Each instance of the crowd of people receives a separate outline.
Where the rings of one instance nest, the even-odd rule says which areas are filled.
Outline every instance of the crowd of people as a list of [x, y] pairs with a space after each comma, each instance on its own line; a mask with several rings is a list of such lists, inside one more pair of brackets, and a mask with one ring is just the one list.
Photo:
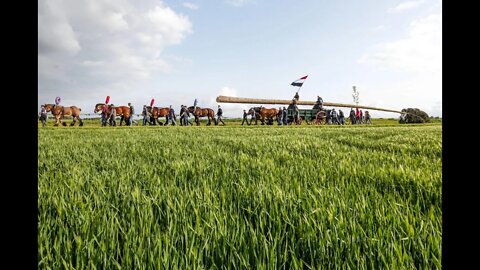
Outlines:
[[[284, 107], [279, 107], [278, 112], [276, 116], [278, 125], [287, 125], [293, 123], [300, 124], [300, 111], [297, 105], [298, 97], [297, 92], [291, 104], [288, 108]], [[345, 115], [341, 109], [337, 112], [334, 108], [330, 110], [324, 110], [323, 106], [323, 100], [318, 95], [317, 102], [313, 108], [325, 111], [326, 124], [331, 124], [344, 125], [346, 121]], [[101, 126], [104, 127], [108, 125], [113, 126], [117, 126], [117, 111], [114, 104], [110, 104], [102, 107], [101, 114]], [[349, 116], [350, 124], [372, 124], [371, 119], [368, 111], [363, 112], [357, 108], [356, 111], [352, 108]], [[243, 119], [240, 125], [251, 125], [259, 120], [258, 113], [253, 108], [248, 111], [243, 109]], [[142, 112], [142, 125], [154, 124], [153, 108], [144, 104]], [[180, 114], [180, 126], [194, 125], [189, 119], [192, 114], [188, 109], [186, 105], [181, 105]], [[177, 125], [177, 122], [174, 108], [170, 104], [166, 120], [165, 125]], [[130, 117], [125, 119], [127, 125], [138, 125], [139, 123], [134, 120], [135, 108], [131, 103], [127, 103], [130, 110]], [[221, 123], [225, 125], [223, 118], [223, 111], [220, 105], [218, 105], [215, 122], [216, 125]], [[43, 128], [46, 124], [47, 118], [47, 111], [44, 105], [41, 105], [40, 118]], [[266, 124], [273, 125], [273, 118], [266, 119]], [[195, 112], [197, 108], [197, 99], [194, 100], [193, 111]], [[288, 110], [293, 110], [293, 117], [289, 117]]]

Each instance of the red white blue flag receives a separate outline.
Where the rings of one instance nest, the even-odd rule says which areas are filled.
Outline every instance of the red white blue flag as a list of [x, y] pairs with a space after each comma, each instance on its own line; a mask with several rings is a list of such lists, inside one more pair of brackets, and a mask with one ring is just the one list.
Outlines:
[[308, 75], [307, 75], [303, 77], [302, 77], [299, 79], [291, 83], [292, 86], [296, 86], [301, 87], [306, 79], [307, 79]]

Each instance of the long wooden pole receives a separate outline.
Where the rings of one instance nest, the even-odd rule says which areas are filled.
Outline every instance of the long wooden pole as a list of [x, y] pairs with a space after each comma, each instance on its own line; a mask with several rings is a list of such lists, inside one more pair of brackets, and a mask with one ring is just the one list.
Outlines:
[[[292, 100], [268, 99], [246, 98], [236, 97], [222, 96], [218, 96], [216, 99], [217, 102], [222, 103], [233, 103], [256, 104], [277, 104], [288, 105], [292, 103]], [[332, 102], [323, 102], [323, 106], [342, 107], [358, 108], [382, 111], [398, 113], [403, 113], [400, 111], [375, 107], [369, 106], [358, 105], [352, 104], [334, 103]], [[297, 105], [314, 105], [318, 103], [315, 101], [297, 101]]]

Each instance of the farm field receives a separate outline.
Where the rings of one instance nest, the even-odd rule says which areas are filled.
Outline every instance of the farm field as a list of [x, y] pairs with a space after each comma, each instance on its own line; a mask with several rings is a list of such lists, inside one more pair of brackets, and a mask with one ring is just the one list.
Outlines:
[[398, 125], [396, 121], [379, 121], [370, 126], [239, 126], [240, 122], [231, 121], [224, 127], [165, 127], [157, 126], [111, 127], [101, 128], [98, 120], [86, 120], [84, 127], [52, 127], [53, 121], [49, 120], [49, 126], [38, 130], [38, 265], [40, 269], [314, 269], [441, 269], [442, 219], [442, 124]]

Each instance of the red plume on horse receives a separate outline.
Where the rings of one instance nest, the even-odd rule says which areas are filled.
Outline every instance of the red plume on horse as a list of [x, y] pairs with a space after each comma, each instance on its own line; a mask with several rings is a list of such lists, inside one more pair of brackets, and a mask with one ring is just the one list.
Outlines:
[[[128, 106], [115, 106], [116, 115], [121, 117], [120, 124], [121, 127], [123, 121], [125, 121], [127, 124], [130, 117], [131, 117], [130, 112], [130, 107]], [[94, 113], [97, 113], [102, 111], [105, 104], [103, 103], [97, 103], [95, 106]], [[108, 105], [107, 109], [107, 113], [110, 114], [111, 110], [111, 105]]]
[[[120, 124], [121, 127], [123, 121], [128, 122], [131, 116], [130, 113], [130, 107], [128, 106], [115, 106], [116, 115], [121, 117]], [[97, 113], [102, 111], [104, 106], [110, 101], [110, 96], [107, 96], [105, 102], [106, 103], [97, 103], [95, 106], [94, 113]], [[108, 105], [107, 109], [107, 113], [110, 114], [111, 110], [111, 105]]]

